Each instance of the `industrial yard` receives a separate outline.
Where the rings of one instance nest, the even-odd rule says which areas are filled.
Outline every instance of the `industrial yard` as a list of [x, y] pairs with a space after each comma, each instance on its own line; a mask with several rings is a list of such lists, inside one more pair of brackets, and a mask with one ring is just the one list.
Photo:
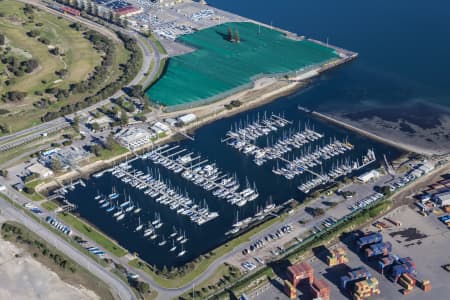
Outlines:
[[[322, 299], [349, 299], [351, 290], [356, 290], [361, 284], [354, 283], [372, 277], [367, 281], [366, 296], [357, 299], [400, 299], [404, 297], [411, 299], [445, 299], [449, 291], [445, 278], [449, 278], [450, 274], [442, 267], [450, 262], [448, 249], [449, 230], [434, 216], [424, 217], [409, 207], [403, 205], [373, 223], [378, 227], [371, 225], [363, 229], [364, 232], [375, 232], [382, 228], [383, 230], [364, 242], [380, 245], [363, 248], [372, 250], [357, 251], [358, 245], [352, 233], [336, 245], [316, 248], [314, 257], [306, 261], [310, 266], [309, 274], [313, 273], [315, 279], [326, 295]], [[273, 285], [249, 295], [251, 299], [289, 299], [282, 288], [284, 284], [279, 278]], [[298, 293], [301, 299], [309, 299], [310, 289], [307, 284], [300, 284]], [[382, 272], [380, 267], [392, 263], [401, 267], [385, 266]], [[409, 279], [416, 282], [416, 286], [406, 284]], [[330, 256], [330, 249], [337, 254], [334, 257]], [[353, 273], [347, 274], [350, 270], [357, 270]], [[348, 276], [344, 284], [343, 276]], [[425, 288], [422, 287], [421, 282], [425, 282]], [[404, 271], [411, 274], [402, 275]], [[352, 279], [362, 277], [358, 281]], [[377, 257], [367, 259], [367, 256]], [[386, 258], [381, 259], [384, 253]], [[329, 289], [329, 298], [326, 296]], [[301, 265], [304, 270], [306, 265]], [[396, 284], [391, 280], [397, 280]]]

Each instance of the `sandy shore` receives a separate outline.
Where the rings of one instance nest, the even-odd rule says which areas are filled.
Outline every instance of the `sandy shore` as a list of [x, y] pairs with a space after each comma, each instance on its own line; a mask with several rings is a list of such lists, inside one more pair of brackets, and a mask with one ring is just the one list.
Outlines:
[[0, 280], [1, 284], [0, 293], [0, 299], [13, 299], [17, 300], [36, 299], [59, 299], [76, 300], [86, 299], [94, 300], [101, 298], [92, 291], [80, 286], [71, 285], [65, 282], [54, 272], [36, 260], [13, 244], [0, 238]]

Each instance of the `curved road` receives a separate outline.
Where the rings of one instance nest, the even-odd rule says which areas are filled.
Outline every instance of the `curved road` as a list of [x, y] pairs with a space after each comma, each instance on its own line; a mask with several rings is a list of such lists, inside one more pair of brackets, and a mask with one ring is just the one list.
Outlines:
[[[148, 84], [154, 80], [158, 74], [160, 66], [161, 55], [153, 41], [144, 37], [133, 31], [124, 29], [120, 27], [110, 24], [112, 29], [131, 36], [136, 39], [138, 45], [143, 55], [143, 60], [141, 68], [132, 81], [127, 85], [129, 86], [138, 84], [145, 78], [144, 84]], [[38, 138], [44, 133], [54, 131], [70, 122], [67, 122], [74, 117], [74, 113], [63, 117], [61, 117], [45, 123], [41, 124], [4, 136], [0, 137], [0, 143], [2, 143], [0, 150], [10, 145], [16, 146]], [[120, 41], [114, 32], [107, 28], [92, 21], [79, 17], [63, 14], [50, 8], [36, 0], [17, 0], [22, 2], [34, 5], [48, 12], [65, 18], [71, 21], [81, 23], [92, 29], [97, 31], [111, 38], [116, 41]], [[119, 90], [108, 98], [98, 102], [88, 107], [77, 112], [80, 113], [91, 111], [108, 103], [111, 98], [116, 98], [125, 94], [122, 90]], [[148, 74], [153, 59], [155, 61], [154, 66]]]
[[102, 266], [98, 264], [57, 235], [49, 230], [42, 224], [36, 221], [29, 216], [14, 207], [0, 196], [2, 199], [0, 202], [0, 208], [4, 217], [23, 224], [32, 231], [34, 232], [53, 246], [65, 254], [73, 260], [96, 276], [111, 288], [113, 293], [124, 300], [126, 299], [135, 300], [136, 298], [131, 288], [117, 277]]

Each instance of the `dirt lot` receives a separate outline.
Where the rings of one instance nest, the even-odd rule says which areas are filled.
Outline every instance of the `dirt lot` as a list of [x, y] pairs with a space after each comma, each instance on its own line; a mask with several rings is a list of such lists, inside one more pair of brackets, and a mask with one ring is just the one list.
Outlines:
[[[392, 253], [401, 257], [410, 256], [417, 265], [417, 278], [421, 280], [426, 279], [431, 281], [432, 289], [429, 293], [425, 293], [420, 289], [416, 287], [410, 295], [404, 297], [400, 292], [401, 286], [390, 281], [372, 267], [372, 263], [363, 260], [343, 242], [338, 244], [347, 248], [349, 263], [330, 268], [320, 259], [315, 257], [309, 261], [315, 270], [315, 277], [326, 279], [331, 288], [331, 299], [348, 299], [349, 295], [339, 289], [339, 277], [345, 275], [349, 269], [361, 266], [367, 267], [371, 274], [379, 280], [381, 294], [369, 298], [375, 300], [382, 300], [401, 299], [406, 297], [410, 300], [433, 299], [447, 299], [450, 292], [450, 273], [446, 272], [441, 266], [450, 262], [450, 254], [448, 250], [450, 238], [450, 230], [433, 215], [426, 217], [421, 216], [414, 210], [406, 206], [402, 206], [387, 214], [393, 220], [401, 222], [401, 227], [392, 226], [382, 232], [384, 240], [392, 243], [393, 247]], [[251, 299], [289, 299], [280, 290], [281, 286], [278, 281], [274, 284], [250, 296]], [[377, 230], [372, 225], [364, 230]], [[300, 299], [308, 299], [306, 295], [302, 295], [300, 291]], [[384, 219], [383, 222], [389, 223]]]
[[16, 300], [43, 299], [49, 300], [54, 299], [76, 300], [87, 299], [101, 299], [95, 293], [80, 286], [73, 286], [66, 283], [59, 278], [57, 274], [53, 272], [27, 254], [13, 244], [0, 238], [0, 299], [12, 299]]

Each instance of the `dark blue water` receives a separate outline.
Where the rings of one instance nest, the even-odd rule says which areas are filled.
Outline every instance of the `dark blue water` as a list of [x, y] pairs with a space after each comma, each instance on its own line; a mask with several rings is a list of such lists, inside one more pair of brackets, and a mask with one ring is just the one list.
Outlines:
[[[131, 252], [137, 252], [141, 258], [152, 264], [159, 266], [179, 265], [191, 260], [223, 243], [227, 237], [223, 234], [230, 229], [238, 211], [241, 220], [255, 214], [257, 205], [265, 206], [271, 196], [275, 204], [281, 204], [292, 198], [300, 202], [307, 196], [296, 188], [307, 179], [308, 175], [301, 175], [290, 181], [271, 172], [276, 162], [268, 163], [258, 168], [251, 159], [220, 141], [233, 123], [255, 119], [258, 113], [262, 116], [264, 112], [284, 113], [287, 119], [300, 122], [302, 127], [307, 123], [317, 131], [325, 134], [326, 138], [312, 145], [322, 145], [329, 142], [330, 138], [347, 139], [355, 145], [355, 149], [342, 157], [359, 158], [370, 148], [374, 149], [380, 159], [384, 153], [390, 158], [396, 158], [400, 153], [396, 150], [312, 118], [307, 114], [297, 110], [298, 102], [296, 96], [286, 97], [260, 108], [202, 127], [195, 132], [195, 141], [182, 141], [177, 144], [215, 163], [224, 172], [237, 175], [244, 186], [247, 178], [250, 183], [255, 183], [260, 195], [258, 199], [240, 208], [231, 205], [187, 181], [180, 176], [155, 165], [148, 161], [140, 160], [133, 162], [133, 166], [145, 172], [158, 169], [162, 176], [183, 192], [187, 191], [196, 202], [206, 201], [211, 211], [219, 211], [220, 217], [201, 226], [196, 225], [183, 216], [178, 215], [165, 206], [158, 204], [152, 199], [136, 189], [123, 183], [108, 173], [97, 179], [93, 178], [88, 181], [86, 189], [80, 187], [68, 195], [68, 199], [78, 205], [78, 214], [118, 241]], [[184, 245], [188, 253], [182, 257], [176, 257], [180, 246], [176, 252], [168, 252], [169, 246], [158, 247], [159, 238], [153, 241], [143, 237], [141, 233], [134, 233], [138, 220], [137, 216], [127, 217], [118, 223], [93, 200], [98, 191], [104, 194], [110, 193], [113, 185], [119, 193], [130, 195], [142, 207], [141, 222], [153, 221], [155, 212], [160, 213], [164, 226], [157, 232], [167, 238], [172, 231], [173, 225], [186, 231], [189, 241]], [[323, 165], [324, 170], [328, 169], [332, 162], [330, 161]], [[260, 142], [265, 143], [266, 138], [262, 137]], [[375, 163], [369, 167], [374, 167], [379, 164]], [[276, 136], [282, 135], [281, 130]], [[294, 129], [298, 126], [292, 125]]]
[[405, 119], [424, 128], [433, 127], [441, 114], [449, 114], [450, 104], [450, 82], [448, 74], [450, 67], [450, 2], [443, 0], [424, 1], [420, 0], [387, 0], [371, 1], [349, 0], [338, 1], [332, 0], [285, 0], [271, 1], [249, 0], [242, 1], [210, 0], [211, 5], [303, 35], [325, 41], [327, 39], [332, 44], [358, 52], [360, 56], [357, 60], [336, 70], [327, 73], [315, 82], [315, 87], [297, 97], [306, 106], [327, 112], [354, 113], [348, 116], [355, 119], [376, 115], [388, 120]]

